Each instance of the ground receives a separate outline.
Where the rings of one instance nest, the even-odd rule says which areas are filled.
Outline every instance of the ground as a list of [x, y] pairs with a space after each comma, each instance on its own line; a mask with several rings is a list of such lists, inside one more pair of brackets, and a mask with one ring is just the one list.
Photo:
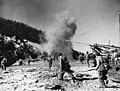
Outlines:
[[[58, 70], [58, 66], [57, 62], [54, 63], [52, 68], [50, 71], [48, 68], [48, 63], [46, 62], [41, 61], [39, 62], [30, 63], [32, 64], [29, 67], [28, 65], [18, 66], [17, 63], [10, 67], [9, 68], [8, 66], [6, 71], [2, 71], [0, 68], [0, 91], [49, 91], [53, 90], [55, 91], [55, 87], [54, 89], [55, 85], [59, 90], [56, 91], [119, 91], [120, 85], [120, 83], [117, 83], [113, 82], [110, 80], [108, 84], [108, 88], [99, 88], [99, 85], [97, 77], [97, 72], [91, 68], [88, 68], [86, 64], [82, 64], [78, 61], [74, 62], [70, 62], [70, 63], [72, 67], [71, 69], [75, 71], [74, 74], [75, 76], [76, 74], [78, 78], [81, 76], [86, 79], [82, 80], [84, 81], [79, 81], [73, 82], [70, 77], [66, 74], [65, 73], [64, 80], [65, 81], [60, 81], [57, 79], [57, 75], [59, 74]], [[87, 70], [90, 69], [92, 70]]]

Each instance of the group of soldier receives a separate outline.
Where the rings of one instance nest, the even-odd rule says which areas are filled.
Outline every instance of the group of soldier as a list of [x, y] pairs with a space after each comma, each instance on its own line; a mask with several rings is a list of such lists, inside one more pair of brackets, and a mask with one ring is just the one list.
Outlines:
[[[95, 61], [97, 62], [92, 62], [95, 64], [91, 67], [95, 67], [95, 70], [98, 71], [98, 78], [100, 85], [100, 87], [106, 87], [107, 82], [108, 84], [107, 76], [106, 76], [109, 69], [110, 69], [109, 62], [109, 61], [105, 59], [102, 55], [98, 54], [94, 54], [96, 55]], [[71, 70], [71, 67], [67, 58], [65, 54], [60, 53], [58, 57], [59, 63], [59, 73], [58, 78], [59, 80], [63, 80], [64, 76], [65, 73], [67, 73], [72, 79], [74, 83], [77, 79], [78, 80], [73, 74], [74, 72], [75, 71]], [[49, 69], [51, 69], [54, 59], [55, 60], [50, 54], [47, 58], [48, 63], [49, 65]], [[1, 62], [1, 66], [3, 70], [7, 70], [6, 69], [7, 58], [6, 60], [5, 56]], [[90, 59], [89, 54], [87, 51], [86, 54], [85, 59], [88, 66], [89, 68], [90, 66], [90, 61], [89, 63]], [[23, 63], [21, 59], [19, 61], [19, 65], [22, 65]], [[31, 59], [29, 57], [28, 61], [28, 65], [30, 65], [30, 63]], [[107, 55], [106, 58], [108, 57]]]
[[110, 56], [110, 54], [108, 53], [105, 55], [101, 55], [100, 53], [96, 52], [92, 53], [92, 55], [92, 57], [90, 56], [91, 54], [87, 53], [89, 52], [87, 50], [85, 57], [84, 55], [87, 64], [89, 68], [90, 66], [90, 61], [93, 61], [91, 63], [91, 67], [94, 67], [95, 69], [98, 73], [98, 79], [100, 84], [100, 88], [104, 88], [108, 86], [105, 84], [108, 84], [107, 74], [109, 69], [111, 69], [111, 67], [109, 63], [111, 59]]
[[[109, 65], [108, 54], [105, 56], [102, 55], [98, 53], [93, 54], [95, 55], [95, 60], [94, 58], [92, 64], [94, 64], [90, 67], [94, 67], [95, 69], [98, 73], [98, 78], [100, 85], [99, 87], [102, 88], [106, 88], [108, 83], [107, 74], [108, 70], [111, 69], [111, 66]], [[70, 69], [71, 67], [67, 58], [64, 54], [60, 53], [59, 57], [58, 60], [59, 58], [60, 73], [58, 77], [59, 80], [63, 80], [63, 77], [65, 72], [71, 77], [74, 82], [77, 80], [80, 80], [78, 79], [73, 75], [73, 71]], [[89, 54], [90, 53], [86, 52], [85, 59], [88, 66], [89, 68], [90, 66], [90, 62], [89, 63], [90, 59]]]
[[[30, 66], [31, 61], [33, 60], [30, 55], [29, 55], [26, 60], [27, 60], [27, 64]], [[20, 59], [18, 60], [19, 66], [21, 66], [25, 64], [22, 59]]]
[[[81, 60], [86, 60], [86, 62], [89, 68], [91, 66], [92, 68], [93, 66], [98, 73], [98, 79], [100, 84], [100, 88], [107, 87], [106, 83], [107, 84], [108, 83], [107, 74], [108, 70], [112, 68], [111, 67], [109, 64], [109, 55], [110, 57], [109, 53], [105, 56], [102, 55], [98, 53], [94, 53], [94, 55], [92, 57], [93, 62], [92, 60], [92, 66], [90, 64], [90, 58], [91, 58], [89, 53], [87, 50], [86, 55], [81, 54], [86, 57]], [[71, 71], [71, 66], [69, 62], [69, 60], [68, 60], [66, 55], [62, 53], [59, 53], [58, 59], [59, 61], [59, 73], [58, 78], [59, 80], [63, 80], [65, 72], [71, 77], [74, 82], [77, 80], [79, 80], [73, 75], [74, 71], [72, 69]], [[49, 65], [49, 69], [51, 69], [53, 62], [55, 59], [55, 58], [50, 55], [49, 56], [48, 54], [47, 59]], [[7, 58], [6, 60], [5, 56], [1, 62], [1, 67], [3, 70], [7, 70], [6, 69]], [[29, 57], [28, 61], [28, 65], [30, 65], [31, 59], [31, 57]], [[19, 65], [22, 65], [22, 60], [20, 58], [19, 62]]]
[[[85, 61], [87, 65], [89, 67], [95, 67], [97, 65], [96, 62], [96, 55], [92, 53], [89, 53], [87, 50], [86, 54], [82, 53], [80, 54], [78, 59], [79, 59], [81, 64], [84, 64]], [[91, 64], [90, 65], [90, 63], [91, 63]]]

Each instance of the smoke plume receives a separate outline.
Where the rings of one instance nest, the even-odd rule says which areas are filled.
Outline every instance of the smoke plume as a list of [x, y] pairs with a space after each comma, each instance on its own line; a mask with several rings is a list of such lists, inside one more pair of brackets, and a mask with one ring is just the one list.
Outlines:
[[54, 24], [48, 28], [50, 30], [46, 33], [48, 42], [44, 45], [43, 44], [44, 48], [48, 54], [52, 54], [55, 55], [57, 53], [61, 53], [59, 52], [66, 54], [68, 58], [71, 58], [71, 54], [72, 50], [71, 51], [72, 47], [72, 43], [69, 41], [64, 41], [67, 40], [71, 40], [71, 39], [74, 35], [76, 31], [77, 26], [76, 23], [75, 19], [74, 18], [69, 16], [68, 12], [64, 11], [66, 12], [61, 13], [56, 15], [57, 21], [58, 22]]

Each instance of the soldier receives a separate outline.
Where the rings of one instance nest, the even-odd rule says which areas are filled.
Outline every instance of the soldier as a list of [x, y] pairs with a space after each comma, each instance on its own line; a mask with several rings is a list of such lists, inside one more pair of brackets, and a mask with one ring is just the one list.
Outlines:
[[64, 73], [67, 72], [74, 82], [76, 79], [73, 74], [73, 71], [69, 68], [71, 67], [68, 60], [67, 59], [67, 58], [64, 54], [64, 57], [62, 53], [60, 53], [59, 56], [58, 60], [59, 59], [60, 72], [58, 80], [59, 78], [59, 80], [63, 80]]
[[32, 59], [30, 55], [28, 57], [28, 64], [30, 67], [30, 63]]
[[88, 51], [86, 53], [86, 61], [89, 68], [90, 66], [90, 62], [89, 64], [90, 57]]
[[96, 58], [95, 54], [91, 53], [91, 58], [90, 56], [92, 63], [91, 61], [92, 65], [91, 63], [92, 67], [96, 67], [97, 63], [96, 62]]
[[82, 53], [79, 55], [79, 59], [81, 63], [82, 65], [85, 57], [84, 54], [84, 53]]
[[7, 58], [6, 60], [5, 56], [1, 62], [1, 64], [2, 70], [6, 70]]
[[19, 59], [19, 66], [22, 66], [23, 64], [23, 63], [22, 59]]
[[49, 69], [51, 69], [53, 61], [53, 59], [51, 55], [49, 55], [47, 59], [47, 60], [49, 64]]
[[97, 52], [96, 57], [97, 55], [96, 59], [97, 63], [96, 69], [98, 72], [98, 79], [100, 84], [100, 88], [104, 88], [108, 86], [105, 85], [108, 83], [107, 76], [106, 76], [108, 71], [108, 67], [107, 69], [108, 64], [104, 58], [99, 54]]

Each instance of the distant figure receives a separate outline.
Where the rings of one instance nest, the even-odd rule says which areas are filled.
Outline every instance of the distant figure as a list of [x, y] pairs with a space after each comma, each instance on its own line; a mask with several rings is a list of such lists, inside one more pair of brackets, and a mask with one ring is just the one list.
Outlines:
[[53, 59], [51, 55], [49, 55], [47, 59], [47, 60], [49, 64], [49, 69], [51, 69], [53, 61]]
[[107, 61], [108, 65], [111, 60], [111, 56], [110, 53], [107, 53], [105, 57], [106, 63]]
[[97, 55], [96, 59], [97, 63], [96, 69], [98, 72], [98, 79], [100, 84], [100, 88], [106, 88], [107, 87], [106, 84], [108, 83], [107, 76], [106, 76], [109, 69], [108, 70], [108, 65], [110, 65], [106, 62], [105, 58], [104, 58], [100, 55], [97, 54], [96, 57]]
[[95, 54], [91, 53], [90, 56], [91, 62], [92, 60], [91, 65], [92, 67], [96, 67], [97, 63], [96, 61], [96, 57]]
[[112, 51], [111, 60], [113, 64], [114, 67], [116, 67], [116, 60], [117, 56], [116, 58], [117, 52], [116, 51]]
[[5, 56], [1, 62], [1, 66], [2, 70], [6, 70], [7, 58], [6, 60]]
[[110, 53], [107, 53], [105, 57], [106, 57], [106, 59], [110, 60], [111, 59], [110, 55], [111, 57]]
[[76, 79], [73, 74], [73, 71], [70, 69], [71, 67], [68, 60], [67, 61], [67, 57], [61, 53], [59, 55], [59, 59], [58, 57], [59, 61], [60, 71], [59, 78], [57, 79], [62, 80], [63, 80], [63, 77], [65, 72], [69, 74], [69, 75], [72, 79], [74, 82]]
[[90, 66], [89, 60], [90, 60], [89, 52], [87, 50], [86, 55], [86, 61], [89, 68]]
[[22, 66], [23, 64], [23, 63], [22, 59], [19, 59], [19, 66]]
[[46, 60], [46, 56], [44, 55], [42, 55], [41, 58], [44, 62], [44, 64]]
[[32, 59], [30, 55], [29, 55], [28, 60], [28, 64], [30, 67], [30, 63]]
[[85, 58], [84, 53], [83, 53], [79, 55], [79, 59], [81, 64], [83, 64], [83, 62]]

